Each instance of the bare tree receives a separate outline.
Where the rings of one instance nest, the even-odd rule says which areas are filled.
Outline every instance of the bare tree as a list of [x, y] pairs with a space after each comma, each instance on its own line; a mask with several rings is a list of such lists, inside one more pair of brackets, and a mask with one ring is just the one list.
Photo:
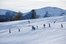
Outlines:
[[15, 20], [21, 20], [21, 19], [23, 16], [24, 15], [20, 12], [18, 12], [17, 14], [16, 12]]

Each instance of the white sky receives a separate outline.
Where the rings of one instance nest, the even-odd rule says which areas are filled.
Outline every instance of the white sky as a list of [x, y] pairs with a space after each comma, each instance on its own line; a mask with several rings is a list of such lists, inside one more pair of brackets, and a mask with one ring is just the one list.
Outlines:
[[49, 6], [54, 7], [58, 7], [64, 9], [66, 9], [66, 0], [0, 0], [0, 9], [7, 9], [15, 11], [19, 11], [26, 12], [31, 10], [32, 9], [36, 9]]

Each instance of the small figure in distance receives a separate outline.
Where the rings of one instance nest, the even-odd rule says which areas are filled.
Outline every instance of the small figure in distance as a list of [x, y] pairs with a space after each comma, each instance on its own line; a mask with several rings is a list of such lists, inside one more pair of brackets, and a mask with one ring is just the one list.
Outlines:
[[32, 30], [35, 30], [35, 28], [36, 27], [32, 26]]
[[36, 26], [37, 28], [38, 30], [38, 26]]
[[63, 24], [61, 24], [61, 28], [63, 28]]
[[49, 22], [49, 26], [50, 28], [50, 24]]
[[9, 33], [11, 33], [11, 29], [9, 27]]
[[20, 32], [20, 29], [18, 27], [18, 32]]
[[43, 24], [44, 29], [45, 28], [45, 24]]
[[56, 23], [56, 21], [53, 22]]
[[30, 21], [27, 22], [30, 24]]

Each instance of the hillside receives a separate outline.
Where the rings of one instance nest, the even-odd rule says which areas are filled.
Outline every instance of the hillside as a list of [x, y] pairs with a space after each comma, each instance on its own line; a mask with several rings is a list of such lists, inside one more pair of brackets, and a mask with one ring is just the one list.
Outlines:
[[[49, 17], [60, 16], [66, 15], [66, 10], [60, 8], [54, 7], [43, 7], [45, 8], [36, 9], [32, 9], [35, 10], [37, 16], [38, 14], [39, 16], [39, 18]], [[32, 17], [31, 12], [31, 11], [25, 14], [29, 16], [31, 15]]]
[[[22, 17], [21, 15], [21, 19], [18, 20], [32, 19], [33, 19], [32, 14], [32, 12], [31, 11], [34, 10], [35, 10], [35, 11], [37, 18], [41, 18], [50, 17], [58, 16], [62, 16], [66, 15], [66, 10], [60, 8], [54, 7], [46, 7], [38, 9], [33, 9], [30, 11], [29, 12], [25, 13], [21, 13]], [[11, 10], [0, 9], [0, 21], [9, 21], [15, 18], [12, 18], [17, 15], [15, 14], [19, 13]]]
[[[41, 18], [37, 19], [25, 20], [18, 21], [6, 22], [0, 23], [0, 44], [66, 44], [66, 19], [65, 21], [66, 17], [64, 16], [60, 16], [62, 17], [55, 17]], [[32, 26], [36, 26], [34, 27], [38, 26], [39, 27], [35, 29], [37, 30], [32, 30], [31, 26], [32, 28]], [[46, 26], [44, 29], [43, 24], [46, 24]], [[11, 29], [11, 33], [9, 33], [9, 29]], [[64, 27], [61, 27], [61, 23], [63, 26]], [[17, 30], [20, 29], [20, 32]], [[49, 24], [50, 22], [50, 26], [49, 28]], [[28, 22], [29, 20], [30, 22], [31, 23]], [[55, 24], [54, 22], [55, 20]]]
[[16, 12], [9, 10], [4, 9], [0, 9], [0, 22], [7, 21], [9, 21], [13, 19], [12, 17], [16, 15]]

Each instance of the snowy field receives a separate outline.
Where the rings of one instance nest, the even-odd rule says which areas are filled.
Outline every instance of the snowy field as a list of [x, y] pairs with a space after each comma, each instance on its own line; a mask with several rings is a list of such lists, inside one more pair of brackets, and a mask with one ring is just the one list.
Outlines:
[[[56, 17], [42, 18], [38, 19], [26, 20], [17, 21], [7, 22], [0, 23], [0, 44], [66, 44], [66, 17], [64, 16], [59, 16], [61, 17]], [[33, 30], [32, 30], [32, 26], [33, 26], [37, 29]], [[44, 29], [43, 24], [45, 24], [46, 25]], [[11, 31], [11, 33], [9, 33], [9, 28]], [[63, 27], [62, 29], [61, 25], [62, 23]], [[20, 32], [17, 30], [20, 29]], [[49, 24], [50, 22], [50, 26], [49, 28]], [[29, 20], [30, 22], [31, 23], [28, 22]], [[36, 27], [37, 25], [38, 27], [39, 28]], [[55, 22], [55, 23], [54, 24], [54, 22]]]

